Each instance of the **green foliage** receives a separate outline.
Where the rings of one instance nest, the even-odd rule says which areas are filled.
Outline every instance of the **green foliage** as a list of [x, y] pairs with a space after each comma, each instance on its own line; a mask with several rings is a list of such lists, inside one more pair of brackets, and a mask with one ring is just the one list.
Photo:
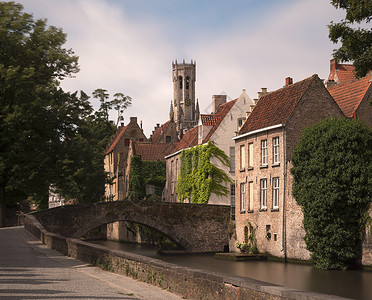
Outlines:
[[162, 189], [164, 188], [166, 180], [166, 163], [163, 161], [143, 161], [142, 164], [142, 174], [144, 178], [146, 184], [151, 184]]
[[166, 166], [164, 161], [142, 161], [139, 156], [133, 156], [131, 159], [131, 163], [129, 177], [129, 199], [134, 200], [143, 200], [145, 196], [146, 190], [145, 185], [149, 184], [153, 185], [161, 190], [165, 187]]
[[297, 202], [302, 208], [304, 215], [303, 223], [306, 232], [305, 241], [308, 249], [311, 253], [313, 262], [316, 267], [331, 269], [345, 269], [353, 266], [361, 258], [361, 248], [366, 219], [365, 217], [372, 199], [372, 130], [357, 121], [344, 119], [327, 119], [303, 131], [292, 157], [293, 167], [291, 171], [294, 179], [293, 188], [293, 194]]
[[346, 19], [338, 23], [331, 23], [329, 26], [329, 37], [332, 42], [335, 43], [341, 42], [341, 47], [334, 51], [334, 57], [341, 61], [353, 61], [357, 77], [362, 77], [366, 75], [369, 70], [372, 70], [372, 31], [369, 26], [365, 26], [369, 29], [357, 28], [358, 29], [351, 27], [355, 23], [365, 22], [367, 24], [372, 20], [372, 1], [368, 0], [361, 1], [349, 0], [332, 0], [331, 2], [333, 6], [346, 10]]
[[[71, 49], [65, 49], [66, 36], [61, 29], [52, 26], [48, 27], [45, 20], [34, 20], [31, 14], [24, 13], [22, 6], [13, 2], [0, 2], [0, 145], [0, 201], [3, 205], [3, 196], [8, 206], [31, 197], [37, 203], [39, 208], [47, 208], [49, 187], [52, 183], [65, 198], [72, 198], [79, 202], [94, 202], [102, 199], [106, 177], [103, 164], [104, 150], [110, 137], [114, 133], [115, 129], [102, 114], [104, 107], [95, 113], [87, 95], [83, 93], [66, 93], [60, 87], [60, 81], [67, 77], [71, 77], [79, 71], [77, 58]], [[118, 101], [122, 98], [119, 94]]]
[[213, 159], [220, 162], [225, 166], [229, 166], [230, 162], [228, 156], [214, 144], [212, 142], [208, 142], [208, 144], [196, 146], [182, 151], [181, 156], [181, 166], [180, 175], [177, 182], [177, 192], [178, 198], [181, 202], [191, 197], [193, 203], [207, 203], [210, 197], [211, 193], [213, 193], [219, 196], [226, 196], [229, 194], [229, 190], [225, 184], [232, 182], [228, 174], [210, 162]]
[[144, 179], [142, 175], [142, 162], [140, 157], [138, 156], [134, 156], [131, 158], [131, 162], [129, 174], [129, 196], [128, 196], [130, 200], [138, 201], [144, 199], [146, 190], [145, 189], [145, 183]]

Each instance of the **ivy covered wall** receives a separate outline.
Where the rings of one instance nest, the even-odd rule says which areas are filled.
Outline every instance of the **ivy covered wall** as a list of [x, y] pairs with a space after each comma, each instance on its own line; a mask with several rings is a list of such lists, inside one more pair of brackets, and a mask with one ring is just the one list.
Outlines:
[[132, 156], [131, 161], [129, 175], [129, 199], [134, 200], [142, 200], [146, 195], [146, 184], [150, 184], [153, 185], [161, 190], [164, 188], [166, 179], [166, 163], [163, 161], [142, 161], [140, 156]]
[[207, 144], [193, 147], [189, 149], [183, 150], [180, 156], [181, 160], [181, 164], [180, 173], [177, 182], [177, 196], [180, 202], [184, 202], [186, 199], [190, 199], [192, 203], [208, 203], [211, 193], [213, 193], [219, 196], [225, 196], [229, 195], [229, 188], [226, 187], [226, 183], [233, 183], [229, 176], [229, 175], [215, 165], [211, 163], [211, 159], [214, 158], [218, 160], [223, 165], [228, 166], [231, 164], [228, 156], [212, 142], [208, 142]]

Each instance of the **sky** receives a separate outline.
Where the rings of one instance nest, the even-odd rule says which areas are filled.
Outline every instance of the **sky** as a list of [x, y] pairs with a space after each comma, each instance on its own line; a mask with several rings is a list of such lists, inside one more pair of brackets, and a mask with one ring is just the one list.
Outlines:
[[[142, 119], [145, 134], [148, 138], [157, 123], [165, 123], [169, 118], [170, 104], [173, 98], [172, 61], [196, 61], [196, 96], [199, 100], [201, 113], [211, 113], [212, 95], [226, 94], [229, 100], [237, 98], [245, 88], [251, 99], [257, 98], [257, 93], [262, 87], [272, 91], [283, 87], [286, 77], [293, 77], [294, 83], [316, 74], [322, 79], [327, 79], [329, 72], [329, 62], [336, 47], [328, 38], [328, 25], [333, 21], [340, 21], [345, 15], [344, 11], [335, 9], [327, 0], [133, 0], [18, 0], [24, 7], [24, 11], [33, 14], [35, 19], [46, 18], [49, 25], [60, 27], [67, 35], [66, 48], [72, 49], [79, 58], [80, 71], [75, 77], [62, 80], [61, 87], [67, 91], [82, 90], [90, 95], [97, 88], [106, 89], [110, 95], [120, 92], [133, 98], [133, 104], [124, 113], [125, 125], [129, 122], [129, 117], [137, 117], [139, 123]], [[92, 104], [97, 110], [98, 102], [93, 98]], [[114, 111], [110, 116], [115, 119]]]

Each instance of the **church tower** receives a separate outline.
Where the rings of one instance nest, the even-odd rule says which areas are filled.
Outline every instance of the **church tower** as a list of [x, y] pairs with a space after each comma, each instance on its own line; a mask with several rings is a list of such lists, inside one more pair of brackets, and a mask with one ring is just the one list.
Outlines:
[[176, 124], [178, 134], [182, 137], [185, 132], [196, 125], [199, 117], [196, 112], [195, 93], [196, 71], [196, 62], [191, 59], [191, 63], [185, 63], [185, 59], [182, 63], [177, 63], [177, 59], [175, 62], [172, 62], [173, 95], [173, 118]]

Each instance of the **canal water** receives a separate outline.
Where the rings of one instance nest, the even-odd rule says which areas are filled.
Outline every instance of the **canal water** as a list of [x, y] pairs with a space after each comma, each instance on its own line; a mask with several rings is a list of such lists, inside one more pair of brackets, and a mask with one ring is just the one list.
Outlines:
[[202, 256], [157, 256], [155, 247], [145, 245], [113, 242], [109, 241], [88, 241], [99, 244], [115, 250], [121, 250], [155, 258], [179, 265], [221, 273], [242, 276], [301, 290], [317, 292], [336, 295], [356, 299], [372, 299], [372, 271], [329, 271], [316, 269], [309, 265], [303, 264], [275, 262], [273, 261], [245, 261], [239, 262], [217, 259], [212, 256], [200, 255]]

